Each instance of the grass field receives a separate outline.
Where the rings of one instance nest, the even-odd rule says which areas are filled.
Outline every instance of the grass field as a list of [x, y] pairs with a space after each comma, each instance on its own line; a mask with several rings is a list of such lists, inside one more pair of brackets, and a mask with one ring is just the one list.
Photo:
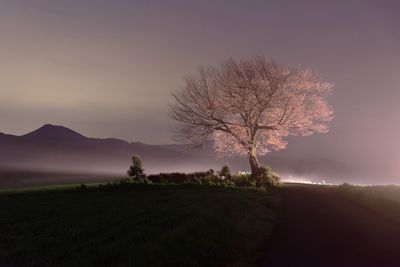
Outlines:
[[22, 266], [257, 266], [265, 252], [265, 247], [274, 227], [279, 201], [277, 192], [189, 185], [174, 186], [134, 185], [128, 187], [105, 190], [93, 188], [83, 191], [55, 190], [6, 193], [0, 193], [0, 264]]
[[390, 219], [400, 223], [400, 187], [392, 185], [388, 186], [354, 186], [345, 184], [338, 187], [338, 190], [348, 198], [353, 201], [364, 207], [372, 210]]

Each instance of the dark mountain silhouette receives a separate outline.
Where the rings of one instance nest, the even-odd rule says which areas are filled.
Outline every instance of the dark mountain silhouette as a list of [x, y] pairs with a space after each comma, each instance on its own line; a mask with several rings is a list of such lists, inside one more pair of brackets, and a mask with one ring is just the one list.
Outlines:
[[58, 126], [49, 124], [46, 124], [38, 129], [20, 137], [26, 140], [30, 140], [36, 142], [78, 142], [88, 138], [70, 129], [62, 126]]
[[185, 159], [186, 157], [183, 153], [156, 146], [143, 144], [138, 142], [133, 143], [129, 143], [123, 140], [110, 138], [106, 139], [92, 138], [87, 137], [65, 127], [46, 124], [40, 128], [26, 135], [18, 136], [4, 134], [0, 134], [0, 166], [11, 168], [18, 168], [73, 171], [100, 172], [117, 173], [122, 174], [130, 163], [130, 157], [135, 154], [140, 155], [150, 168], [157, 171], [167, 167], [167, 166]]

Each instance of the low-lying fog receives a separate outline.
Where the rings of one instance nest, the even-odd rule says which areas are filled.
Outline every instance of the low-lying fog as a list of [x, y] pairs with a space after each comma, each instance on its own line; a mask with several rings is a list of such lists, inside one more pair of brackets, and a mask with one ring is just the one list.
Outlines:
[[[138, 155], [142, 158], [146, 174], [153, 174], [163, 172], [184, 172], [205, 171], [211, 169], [218, 171], [222, 165], [229, 163], [233, 172], [249, 170], [248, 158], [227, 158], [217, 159], [210, 142], [201, 150], [193, 150], [181, 145], [149, 145], [141, 143], [131, 143], [116, 139], [101, 139], [86, 137], [70, 129], [61, 126], [46, 125], [26, 135], [19, 136], [0, 134], [0, 187], [36, 184], [58, 183], [101, 180], [127, 176], [126, 172], [130, 165], [132, 155]], [[338, 184], [344, 182], [358, 184], [398, 184], [397, 166], [391, 161], [374, 161], [374, 155], [367, 155], [362, 159], [352, 156], [341, 156], [332, 152], [335, 145], [328, 142], [325, 136], [314, 136], [302, 138], [290, 138], [288, 149], [274, 152], [259, 157], [260, 164], [269, 165], [285, 180], [294, 181], [294, 180]]]
[[[96, 166], [95, 163], [85, 165], [62, 163], [53, 163], [49, 165], [21, 166], [6, 167], [0, 168], [0, 187], [8, 187], [38, 185], [62, 183], [77, 183], [95, 181], [104, 181], [127, 177], [126, 172], [130, 164], [129, 156], [127, 159], [118, 163], [114, 162], [109, 164], [103, 162]], [[282, 177], [283, 181], [292, 182], [317, 183], [328, 184], [339, 184], [345, 182], [357, 184], [397, 184], [395, 177], [387, 177], [383, 178], [379, 176], [379, 169], [368, 168], [360, 169], [339, 162], [320, 159], [302, 159], [273, 157], [271, 153], [270, 157], [261, 157], [260, 161], [272, 166], [274, 170]], [[176, 163], [151, 160], [147, 158], [143, 160], [145, 170], [146, 174], [153, 174], [163, 172], [184, 172], [205, 171], [211, 169], [218, 171], [224, 163], [229, 163], [233, 172], [249, 170], [248, 162], [246, 158], [227, 159], [205, 158], [198, 157], [194, 159], [177, 160]]]

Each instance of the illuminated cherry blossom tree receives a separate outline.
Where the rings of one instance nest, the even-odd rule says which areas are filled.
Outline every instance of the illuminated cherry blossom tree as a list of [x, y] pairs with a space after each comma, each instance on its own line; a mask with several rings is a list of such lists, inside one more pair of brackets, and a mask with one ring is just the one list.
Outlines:
[[220, 68], [201, 68], [197, 74], [185, 77], [183, 89], [173, 94], [176, 103], [170, 106], [170, 116], [178, 122], [176, 130], [176, 139], [201, 147], [207, 140], [214, 139], [214, 148], [219, 156], [225, 156], [240, 155], [249, 157], [252, 174], [255, 175], [259, 169], [257, 155], [262, 155], [270, 151], [284, 149], [288, 143], [283, 138], [289, 135], [300, 135], [305, 136], [317, 133], [326, 133], [328, 129], [327, 123], [333, 118], [333, 108], [327, 103], [327, 96], [331, 93], [332, 84], [324, 81], [310, 70], [281, 65], [267, 60], [262, 56], [258, 56], [252, 59], [237, 61], [230, 59], [224, 62]]

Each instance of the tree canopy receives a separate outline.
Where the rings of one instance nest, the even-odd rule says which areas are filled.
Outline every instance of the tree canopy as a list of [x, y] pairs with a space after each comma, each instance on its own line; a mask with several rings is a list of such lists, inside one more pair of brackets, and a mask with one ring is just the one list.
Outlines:
[[255, 58], [237, 61], [233, 59], [226, 60], [220, 68], [208, 67], [201, 67], [197, 74], [189, 75], [184, 78], [184, 86], [181, 90], [173, 94], [176, 102], [170, 108], [170, 116], [178, 122], [175, 135], [178, 139], [201, 147], [208, 139], [214, 139], [214, 147], [219, 156], [240, 155], [248, 155], [253, 173], [258, 167], [257, 154], [264, 154], [270, 151], [286, 148], [287, 143], [283, 138], [289, 135], [310, 135], [316, 133], [325, 133], [329, 130], [327, 124], [333, 117], [333, 110], [326, 100], [331, 91], [332, 84], [324, 81], [311, 70], [283, 65], [267, 60], [262, 55]]

